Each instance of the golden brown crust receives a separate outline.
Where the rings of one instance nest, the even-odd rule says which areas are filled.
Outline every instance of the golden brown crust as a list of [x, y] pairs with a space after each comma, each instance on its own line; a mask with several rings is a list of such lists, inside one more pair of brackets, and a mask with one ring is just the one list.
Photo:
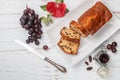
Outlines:
[[71, 38], [64, 36], [66, 35], [61, 34], [63, 38], [67, 40], [72, 42], [77, 43], [81, 40], [79, 39], [69, 39]]
[[[65, 53], [74, 55], [78, 53], [78, 49], [80, 44], [80, 40], [78, 43], [71, 42], [66, 40], [62, 38], [61, 38], [59, 42], [58, 41], [58, 45], [62, 51], [66, 52]], [[75, 50], [73, 51], [71, 51], [73, 50], [69, 51], [65, 49], [68, 48], [74, 49], [75, 46]], [[65, 43], [61, 44], [63, 40], [67, 41], [68, 42], [64, 42], [66, 43], [64, 44]], [[71, 44], [71, 45], [68, 44], [72, 43]], [[73, 45], [74, 43], [74, 47]]]
[[78, 20], [79, 23], [83, 25], [83, 26], [87, 31], [89, 33], [93, 30], [94, 26], [93, 27], [94, 22], [97, 17], [97, 15], [95, 11], [96, 10], [94, 10], [91, 8], [89, 9], [81, 16], [80, 17]]
[[80, 24], [73, 20], [73, 21], [70, 22], [70, 28], [76, 31], [82, 35], [80, 36], [87, 37], [89, 35], [85, 28]]
[[[96, 33], [102, 26], [112, 18], [112, 14], [103, 3], [99, 2], [98, 3], [97, 1], [96, 6], [100, 12], [98, 13], [101, 15], [99, 19], [100, 19], [100, 22], [97, 27], [94, 28], [91, 33], [92, 35]], [[101, 6], [103, 7], [100, 7]]]
[[103, 3], [99, 2], [97, 2], [94, 6], [86, 11], [83, 15], [78, 18], [78, 22], [82, 24], [83, 26], [87, 31], [89, 33], [93, 35], [95, 33], [108, 21], [111, 19], [112, 15], [111, 13]]

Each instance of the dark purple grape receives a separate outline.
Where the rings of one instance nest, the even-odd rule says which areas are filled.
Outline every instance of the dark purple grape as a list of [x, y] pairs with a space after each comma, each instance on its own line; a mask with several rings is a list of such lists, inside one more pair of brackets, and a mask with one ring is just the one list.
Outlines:
[[38, 20], [38, 24], [41, 24], [41, 20], [39, 18]]
[[47, 45], [44, 45], [43, 48], [44, 50], [48, 50], [49, 49]]
[[26, 25], [27, 21], [23, 19], [21, 19], [21, 25]]
[[40, 28], [41, 30], [42, 27], [41, 23], [40, 25], [39, 23], [38, 28]]
[[35, 35], [34, 40], [35, 41], [39, 40], [38, 39]]
[[25, 28], [25, 25], [22, 25], [22, 28]]
[[37, 33], [42, 34], [43, 33], [42, 30], [38, 30], [40, 31]]
[[32, 35], [32, 32], [30, 31], [27, 33], [30, 35]]
[[30, 28], [30, 31], [33, 32], [34, 32], [34, 28]]
[[30, 16], [29, 19], [29, 21], [33, 22], [35, 18], [34, 16]]
[[37, 24], [38, 20], [36, 18], [34, 21], [34, 24]]
[[26, 43], [30, 43], [30, 40], [28, 39], [27, 38]]
[[20, 21], [21, 22], [23, 18], [21, 16]]
[[38, 14], [35, 14], [35, 18], [39, 19], [37, 18], [39, 17]]
[[33, 34], [32, 32], [32, 36], [35, 37], [36, 35], [35, 31]]
[[39, 45], [39, 41], [37, 39], [35, 42], [36, 45]]
[[112, 48], [111, 52], [112, 51], [114, 53], [118, 52], [117, 51], [117, 49], [116, 48]]
[[39, 32], [39, 29], [37, 28], [35, 28], [35, 32]]
[[27, 25], [30, 26], [32, 26], [32, 22], [30, 21], [28, 21]]
[[112, 47], [116, 47], [117, 46], [117, 42], [112, 42]]
[[27, 9], [26, 11], [25, 9], [23, 12], [24, 15], [27, 15], [28, 13]]
[[29, 18], [25, 15], [24, 15], [21, 17], [25, 20], [27, 20]]
[[30, 39], [30, 42], [33, 43], [33, 41], [34, 40]]
[[27, 11], [28, 14], [31, 9], [27, 7], [26, 11]]
[[42, 35], [37, 34], [37, 38], [39, 38], [40, 40], [41, 36]]
[[26, 30], [29, 30], [29, 26], [27, 25], [24, 26]]
[[33, 37], [32, 36], [28, 36], [28, 39], [31, 40], [32, 39], [33, 41]]
[[111, 44], [108, 44], [107, 47], [108, 51], [109, 50], [112, 48]]
[[38, 25], [33, 26], [36, 28], [38, 28]]
[[30, 10], [30, 14], [33, 15], [34, 15], [35, 11], [34, 13], [34, 10]]

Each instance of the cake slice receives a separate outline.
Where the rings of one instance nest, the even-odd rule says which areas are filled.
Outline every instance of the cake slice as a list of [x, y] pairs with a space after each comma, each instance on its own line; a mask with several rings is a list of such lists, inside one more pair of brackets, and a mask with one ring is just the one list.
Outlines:
[[59, 42], [58, 41], [58, 45], [65, 53], [72, 54], [77, 54], [80, 43], [81, 42], [76, 43], [69, 41], [65, 39], [61, 38]]
[[80, 24], [73, 20], [73, 21], [70, 22], [70, 28], [75, 31], [83, 37], [87, 37], [89, 34], [84, 27]]
[[75, 31], [74, 31], [70, 28], [63, 27], [60, 32], [61, 36], [65, 39], [69, 41], [75, 42], [79, 42], [80, 40], [80, 35]]

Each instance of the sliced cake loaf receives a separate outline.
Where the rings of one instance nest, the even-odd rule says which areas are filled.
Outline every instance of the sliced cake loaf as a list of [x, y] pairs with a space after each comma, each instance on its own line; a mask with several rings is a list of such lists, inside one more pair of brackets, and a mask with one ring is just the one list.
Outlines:
[[89, 34], [84, 27], [80, 24], [73, 20], [73, 21], [70, 22], [70, 28], [75, 31], [83, 37], [87, 37]]
[[59, 42], [58, 41], [58, 45], [65, 53], [72, 54], [77, 54], [80, 43], [81, 42], [76, 43], [69, 41], [65, 39], [61, 38]]
[[63, 27], [60, 32], [60, 33], [62, 37], [63, 38], [69, 41], [75, 42], [79, 42], [80, 40], [80, 35], [75, 31], [74, 31], [70, 28]]

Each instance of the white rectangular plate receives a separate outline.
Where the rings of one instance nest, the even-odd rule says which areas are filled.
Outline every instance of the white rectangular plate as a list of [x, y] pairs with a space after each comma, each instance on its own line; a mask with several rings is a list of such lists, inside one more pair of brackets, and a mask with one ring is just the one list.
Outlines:
[[56, 47], [56, 49], [60, 52], [58, 53], [63, 56], [62, 57], [61, 59], [64, 59], [69, 66], [73, 65], [77, 63], [81, 60], [86, 56], [89, 54], [102, 43], [115, 33], [120, 27], [120, 22], [114, 15], [114, 13], [112, 19], [103, 26], [96, 34], [92, 36], [88, 36], [87, 38], [81, 38], [81, 40], [79, 50], [77, 55], [70, 55], [65, 53], [61, 50], [60, 49], [57, 45], [57, 44], [61, 37], [60, 32], [60, 31], [64, 26], [68, 27], [70, 22], [73, 20], [77, 20], [83, 13], [95, 4], [98, 0], [84, 0], [84, 2], [82, 3], [72, 11], [67, 14], [64, 18], [57, 23], [56, 23], [46, 32], [51, 41], [53, 42]]

